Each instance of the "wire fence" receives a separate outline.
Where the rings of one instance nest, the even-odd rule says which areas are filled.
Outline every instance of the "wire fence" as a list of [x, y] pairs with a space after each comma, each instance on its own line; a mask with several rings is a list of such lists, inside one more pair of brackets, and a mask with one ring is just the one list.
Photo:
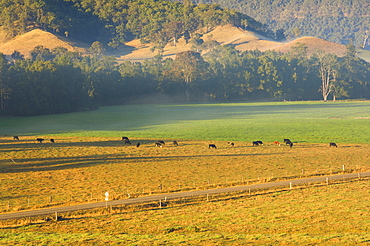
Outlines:
[[[242, 174], [238, 174], [233, 177], [224, 177], [216, 179], [194, 180], [189, 180], [186, 182], [173, 182], [166, 180], [159, 182], [149, 186], [138, 186], [117, 187], [110, 190], [108, 200], [118, 200], [159, 194], [199, 190], [206, 190], [219, 188], [246, 185], [271, 182], [276, 181], [295, 179], [344, 173], [359, 173], [367, 170], [367, 167], [358, 165], [352, 166], [343, 166], [334, 166], [326, 168], [302, 169], [297, 173], [287, 172], [283, 175], [274, 175], [271, 173], [268, 175], [260, 175], [254, 178], [248, 178]], [[13, 198], [6, 200], [2, 200], [0, 204], [0, 212], [11, 212], [44, 208], [67, 206], [104, 201], [106, 197], [104, 191], [98, 194], [90, 193], [83, 193], [74, 195], [68, 194], [52, 194], [48, 195], [42, 194], [22, 197], [20, 198]]]

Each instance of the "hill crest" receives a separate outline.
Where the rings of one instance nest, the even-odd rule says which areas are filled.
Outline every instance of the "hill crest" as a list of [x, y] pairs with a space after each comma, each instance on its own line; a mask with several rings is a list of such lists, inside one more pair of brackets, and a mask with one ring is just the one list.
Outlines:
[[10, 56], [15, 50], [19, 51], [24, 57], [29, 58], [30, 56], [30, 52], [36, 47], [40, 45], [51, 50], [56, 47], [61, 47], [65, 48], [70, 51], [74, 52], [78, 52], [85, 53], [86, 49], [83, 47], [84, 45], [72, 41], [66, 38], [61, 37], [46, 31], [39, 29], [35, 29], [22, 35], [16, 37], [0, 45], [0, 52], [4, 53], [6, 56]]
[[[302, 37], [285, 43], [272, 40], [266, 38], [253, 32], [247, 31], [231, 25], [217, 26], [215, 29], [203, 35], [202, 39], [205, 41], [210, 40], [214, 40], [223, 45], [233, 45], [238, 51], [257, 50], [264, 51], [273, 50], [285, 53], [291, 51], [291, 48], [301, 43], [307, 46], [308, 55], [312, 55], [313, 52], [320, 50], [340, 56], [344, 55], [346, 50], [346, 46], [338, 44], [314, 37]], [[63, 47], [70, 51], [79, 52], [82, 54], [87, 54], [88, 44], [74, 42], [68, 38], [60, 36], [39, 29], [35, 29], [31, 31], [16, 37], [0, 45], [0, 51], [9, 57], [16, 49], [28, 59], [30, 56], [30, 52], [37, 46], [41, 45], [48, 49], [52, 49], [59, 46]], [[136, 39], [126, 43], [126, 47], [112, 53], [108, 54], [116, 57], [118, 62], [129, 61], [138, 62], [152, 58], [158, 53], [150, 51], [154, 44], [144, 44]], [[176, 45], [171, 44], [167, 44], [164, 50], [164, 58], [173, 58], [180, 52], [191, 50], [193, 44], [186, 43], [184, 39], [180, 39]]]

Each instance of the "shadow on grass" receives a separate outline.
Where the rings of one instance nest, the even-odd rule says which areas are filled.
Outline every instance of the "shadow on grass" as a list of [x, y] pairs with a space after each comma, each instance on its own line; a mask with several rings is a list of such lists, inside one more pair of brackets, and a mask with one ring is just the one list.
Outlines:
[[[47, 158], [21, 159], [9, 160], [0, 160], [0, 173], [12, 173], [31, 172], [48, 171], [61, 170], [94, 166], [101, 165], [105, 165], [110, 163], [127, 161], [130, 163], [140, 163], [153, 161], [167, 161], [176, 160], [180, 158], [195, 158], [218, 157], [242, 157], [262, 155], [277, 155], [273, 153], [265, 154], [217, 154], [213, 152], [209, 154], [193, 155], [155, 156], [147, 156], [127, 157], [123, 154], [119, 155], [115, 154], [103, 155], [95, 155], [75, 157]], [[26, 163], [28, 164], [21, 164]]]

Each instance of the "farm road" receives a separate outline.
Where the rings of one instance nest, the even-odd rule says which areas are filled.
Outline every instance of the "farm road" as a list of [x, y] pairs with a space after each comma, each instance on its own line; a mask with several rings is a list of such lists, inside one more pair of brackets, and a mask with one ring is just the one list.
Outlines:
[[196, 196], [208, 195], [232, 192], [249, 191], [265, 189], [270, 189], [280, 187], [287, 187], [310, 183], [315, 183], [339, 180], [360, 178], [365, 177], [370, 177], [370, 172], [363, 172], [361, 173], [341, 174], [335, 175], [314, 177], [281, 181], [267, 183], [248, 185], [215, 189], [191, 191], [187, 192], [171, 193], [155, 195], [143, 197], [120, 200], [116, 200], [105, 202], [92, 203], [72, 206], [51, 208], [19, 212], [3, 214], [0, 214], [0, 220], [15, 219], [39, 216], [49, 215], [57, 213], [73, 212], [73, 211], [93, 209], [108, 206], [127, 205], [153, 202], [157, 202], [167, 200], [184, 198]]

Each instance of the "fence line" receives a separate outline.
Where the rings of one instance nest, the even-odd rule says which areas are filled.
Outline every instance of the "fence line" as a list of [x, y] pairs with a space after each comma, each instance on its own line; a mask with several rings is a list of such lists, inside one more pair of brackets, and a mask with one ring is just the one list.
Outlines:
[[362, 173], [339, 174], [328, 177], [326, 176], [321, 176], [302, 179], [287, 180], [268, 183], [253, 184], [242, 186], [221, 188], [215, 189], [191, 191], [176, 193], [161, 194], [144, 197], [140, 197], [129, 199], [117, 200], [102, 202], [77, 205], [65, 207], [59, 207], [27, 211], [4, 214], [0, 214], [0, 220], [39, 216], [57, 213], [73, 212], [79, 210], [85, 210], [111, 206], [130, 205], [152, 202], [165, 201], [165, 202], [177, 199], [185, 199], [193, 197], [207, 196], [208, 200], [210, 195], [214, 195], [223, 193], [238, 192], [248, 192], [250, 196], [252, 191], [274, 189], [281, 187], [290, 187], [291, 189], [295, 186], [311, 183], [325, 182], [329, 185], [329, 179], [331, 181], [351, 179], [361, 179], [366, 177], [370, 177], [370, 172], [364, 172]]
[[[202, 182], [190, 181], [184, 184], [165, 182], [164, 181], [155, 186], [150, 187], [146, 186], [142, 187], [128, 187], [124, 188], [120, 187], [118, 191], [111, 191], [113, 200], [132, 198], [149, 195], [175, 192], [217, 188], [250, 184], [263, 183], [280, 180], [284, 180], [296, 178], [302, 178], [344, 173], [351, 173], [360, 169], [357, 164], [355, 169], [348, 168], [348, 166], [343, 165], [339, 167], [330, 166], [329, 169], [301, 169], [300, 173], [296, 175], [286, 173], [286, 175], [278, 177], [272, 174], [269, 176], [263, 177], [259, 177], [252, 179], [245, 178], [242, 174], [235, 178], [226, 177], [222, 178], [222, 182], [212, 181], [208, 178]], [[46, 208], [55, 206], [72, 205], [90, 202], [95, 202], [104, 201], [104, 193], [100, 194], [91, 194], [77, 195], [46, 195], [35, 200], [28, 198], [24, 200], [19, 200], [15, 201], [9, 200], [2, 204], [0, 204], [0, 208], [2, 208], [2, 212], [19, 211], [32, 208], [36, 209], [41, 208]]]

